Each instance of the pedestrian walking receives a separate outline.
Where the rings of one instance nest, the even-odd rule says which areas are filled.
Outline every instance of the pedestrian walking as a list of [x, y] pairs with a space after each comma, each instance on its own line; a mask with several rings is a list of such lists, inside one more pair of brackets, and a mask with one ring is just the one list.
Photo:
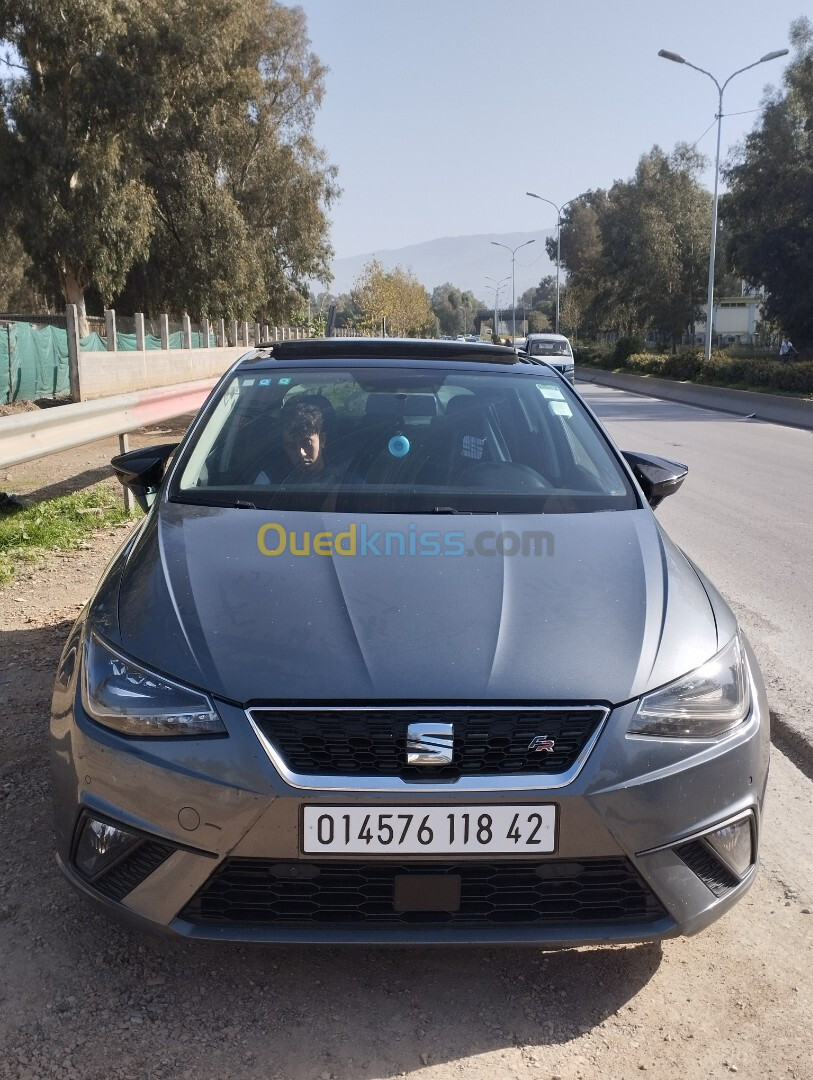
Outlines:
[[789, 361], [795, 358], [796, 354], [795, 348], [789, 338], [783, 336], [779, 350], [779, 355], [780, 359]]

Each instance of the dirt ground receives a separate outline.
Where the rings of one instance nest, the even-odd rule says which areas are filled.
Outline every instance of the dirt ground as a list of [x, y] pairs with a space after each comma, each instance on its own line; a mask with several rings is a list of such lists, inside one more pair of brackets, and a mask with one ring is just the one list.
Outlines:
[[[776, 751], [761, 873], [753, 890], [733, 911], [700, 936], [662, 944], [546, 952], [539, 949], [350, 949], [256, 948], [168, 943], [121, 929], [70, 889], [53, 863], [47, 739], [50, 691], [61, 646], [106, 563], [133, 526], [126, 525], [96, 534], [80, 550], [49, 556], [0, 589], [0, 1080], [228, 1080], [390, 1080], [401, 1075], [426, 1080], [627, 1080], [641, 1076], [698, 1080], [732, 1075], [810, 1080], [813, 1075], [813, 914], [813, 833], [810, 828], [810, 780]], [[0, 475], [0, 488], [36, 497], [64, 486], [65, 464], [45, 459]], [[86, 480], [100, 472], [107, 449], [97, 444], [74, 453], [69, 466]], [[145, 438], [170, 442], [171, 434], [152, 432]]]

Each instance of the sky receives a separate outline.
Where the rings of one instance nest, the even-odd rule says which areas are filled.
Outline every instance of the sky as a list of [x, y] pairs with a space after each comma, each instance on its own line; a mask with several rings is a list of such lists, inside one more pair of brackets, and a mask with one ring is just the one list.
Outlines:
[[[703, 180], [713, 187], [718, 94], [709, 77], [656, 55], [662, 47], [711, 72], [720, 81], [769, 52], [787, 47], [790, 22], [804, 12], [801, 0], [574, 0], [560, 5], [544, 0], [300, 0], [314, 52], [328, 68], [325, 97], [315, 124], [315, 139], [338, 169], [342, 198], [330, 209], [332, 242], [337, 258], [388, 250], [443, 237], [555, 228], [556, 210], [524, 194], [531, 190], [561, 206], [584, 191], [632, 177], [639, 158], [656, 144], [670, 152], [679, 141], [694, 144], [710, 158]], [[723, 101], [722, 158], [754, 126], [766, 86], [779, 86], [787, 56], [738, 75], [727, 87]]]

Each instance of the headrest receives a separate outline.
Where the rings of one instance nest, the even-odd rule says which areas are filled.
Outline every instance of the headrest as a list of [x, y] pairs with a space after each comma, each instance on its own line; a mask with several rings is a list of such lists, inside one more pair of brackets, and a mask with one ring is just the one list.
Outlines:
[[466, 393], [456, 395], [447, 402], [445, 411], [447, 416], [457, 414], [474, 409], [482, 408], [488, 404], [475, 395]]
[[385, 417], [428, 416], [437, 416], [437, 403], [435, 397], [430, 394], [385, 393], [375, 393], [368, 396], [365, 406], [366, 415]]

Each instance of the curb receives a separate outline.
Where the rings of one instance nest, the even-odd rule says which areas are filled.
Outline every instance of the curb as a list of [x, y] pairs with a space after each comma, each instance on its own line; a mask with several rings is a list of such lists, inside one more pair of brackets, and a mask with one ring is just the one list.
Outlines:
[[813, 431], [813, 400], [707, 386], [658, 378], [577, 366], [574, 372], [578, 380], [672, 401]]
[[804, 762], [804, 772], [813, 779], [813, 743], [808, 732], [802, 730], [787, 721], [771, 707], [770, 711], [770, 726], [772, 742], [780, 741]]

